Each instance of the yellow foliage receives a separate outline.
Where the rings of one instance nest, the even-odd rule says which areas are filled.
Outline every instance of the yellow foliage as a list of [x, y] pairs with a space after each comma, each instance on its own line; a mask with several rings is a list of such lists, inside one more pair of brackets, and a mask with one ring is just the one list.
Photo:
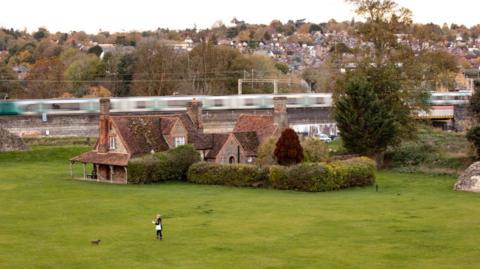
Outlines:
[[102, 86], [91, 86], [88, 91], [88, 94], [84, 96], [84, 98], [88, 98], [103, 97], [111, 97], [112, 95], [110, 91], [106, 88]]

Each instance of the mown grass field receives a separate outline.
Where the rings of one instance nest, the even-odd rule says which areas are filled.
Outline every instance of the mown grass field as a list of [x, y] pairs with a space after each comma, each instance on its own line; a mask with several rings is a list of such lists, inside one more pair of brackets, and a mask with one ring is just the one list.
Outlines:
[[[30, 153], [0, 153], [0, 268], [422, 268], [480, 268], [480, 194], [452, 192], [454, 177], [446, 177], [382, 172], [378, 174], [379, 193], [372, 187], [325, 193], [306, 193], [260, 189], [236, 188], [173, 183], [154, 185], [112, 185], [70, 180], [68, 158], [89, 148], [79, 145], [59, 147], [34, 146]], [[154, 241], [154, 228], [150, 221], [158, 211], [164, 215], [165, 240]], [[102, 239], [100, 246], [91, 245], [90, 240]]]

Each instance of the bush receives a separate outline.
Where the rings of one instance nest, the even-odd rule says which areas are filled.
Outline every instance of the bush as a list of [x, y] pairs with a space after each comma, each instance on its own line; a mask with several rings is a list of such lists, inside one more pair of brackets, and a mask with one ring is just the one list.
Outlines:
[[274, 165], [278, 163], [274, 154], [275, 146], [277, 140], [275, 137], [271, 137], [265, 141], [259, 147], [257, 151], [256, 165], [264, 166]]
[[303, 154], [303, 150], [300, 144], [299, 139], [297, 135], [293, 129], [287, 128], [282, 132], [280, 137], [277, 142], [274, 152], [276, 159], [280, 165], [293, 165], [299, 163], [303, 160], [304, 156]]
[[366, 157], [359, 157], [346, 160], [333, 162], [328, 165], [332, 168], [333, 175], [336, 181], [340, 183], [340, 188], [346, 188], [351, 187], [372, 185], [375, 181], [375, 176], [376, 164], [373, 160]]
[[318, 139], [310, 138], [306, 138], [302, 143], [303, 150], [304, 154], [304, 161], [307, 162], [324, 162], [328, 160], [329, 156], [329, 149], [327, 145], [322, 141]]
[[147, 156], [142, 158], [135, 158], [129, 161], [128, 166], [128, 183], [139, 184], [143, 183], [147, 184], [155, 181], [153, 176], [155, 168], [156, 160], [151, 156]]
[[375, 179], [375, 161], [364, 157], [342, 161], [338, 161], [327, 164], [321, 163], [304, 163], [290, 167], [272, 166], [269, 171], [269, 185], [274, 188], [296, 190], [314, 192], [335, 190], [343, 188], [358, 186], [364, 186], [373, 184]]
[[187, 173], [190, 166], [194, 163], [200, 161], [200, 154], [190, 145], [185, 145], [167, 151], [130, 160], [128, 167], [128, 182], [136, 184], [143, 183], [153, 183], [157, 182], [181, 180], [185, 181], [187, 178]]
[[480, 126], [475, 126], [468, 130], [466, 137], [468, 140], [469, 141], [474, 144], [476, 150], [477, 156], [478, 157], [480, 157]]
[[429, 160], [433, 156], [432, 153], [436, 153], [436, 148], [429, 144], [422, 141], [416, 142], [407, 142], [395, 147], [387, 153], [389, 159], [390, 159], [397, 165], [417, 165], [425, 162]]
[[175, 171], [177, 180], [179, 179], [183, 181], [187, 181], [187, 175], [189, 167], [193, 164], [201, 161], [200, 155], [195, 149], [192, 145], [183, 145], [174, 149], [168, 150], [166, 155], [172, 167]]
[[288, 167], [276, 165], [271, 166], [267, 169], [255, 165], [237, 164], [232, 165], [202, 162], [193, 164], [188, 171], [188, 181], [193, 183], [237, 186], [239, 187], [267, 185], [277, 189], [293, 190], [313, 192], [335, 190], [343, 188], [358, 186], [364, 186], [373, 184], [375, 179], [375, 163], [373, 160], [363, 157], [348, 160], [333, 162], [329, 164], [321, 163], [303, 163]]
[[267, 170], [255, 165], [241, 164], [221, 164], [215, 163], [201, 162], [192, 165], [188, 172], [188, 181], [191, 182], [201, 184], [209, 184], [224, 185], [244, 187], [253, 186], [267, 182]]
[[270, 167], [269, 180], [269, 184], [272, 188], [290, 190], [309, 191], [309, 192], [335, 190], [339, 188], [337, 183], [333, 182], [334, 177], [329, 176], [331, 173], [328, 166], [322, 163], [303, 163], [290, 167], [276, 166]]

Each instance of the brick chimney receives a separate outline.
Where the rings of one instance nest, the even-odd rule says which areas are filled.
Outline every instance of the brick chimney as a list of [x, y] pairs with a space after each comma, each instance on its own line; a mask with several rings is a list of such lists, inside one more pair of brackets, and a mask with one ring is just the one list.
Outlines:
[[273, 107], [274, 105], [273, 112], [273, 116], [274, 124], [279, 128], [280, 132], [289, 127], [287, 113], [287, 105], [286, 107], [287, 102], [287, 98], [283, 96], [278, 96], [273, 98]]
[[194, 98], [192, 101], [187, 103], [187, 114], [190, 118], [194, 124], [194, 126], [198, 129], [203, 130], [202, 110], [202, 102], [198, 101]]
[[100, 107], [99, 128], [99, 137], [98, 152], [101, 153], [107, 153], [109, 149], [109, 125], [110, 103], [110, 99], [108, 98], [101, 98], [100, 101]]

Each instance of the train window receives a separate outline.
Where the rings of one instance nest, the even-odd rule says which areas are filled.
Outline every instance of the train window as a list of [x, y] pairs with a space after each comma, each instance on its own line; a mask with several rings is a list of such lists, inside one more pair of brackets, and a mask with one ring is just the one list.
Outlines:
[[214, 106], [217, 107], [221, 107], [223, 104], [223, 100], [221, 99], [215, 99], [214, 102]]
[[244, 102], [246, 106], [253, 106], [255, 103], [254, 99], [248, 98], [250, 99], [245, 99], [245, 102]]
[[185, 107], [186, 105], [186, 101], [184, 100], [168, 100], [167, 103], [168, 107]]
[[26, 105], [23, 109], [24, 111], [29, 112], [35, 112], [40, 110], [40, 104], [28, 104], [30, 105]]
[[141, 109], [147, 108], [146, 107], [146, 102], [144, 101], [137, 101], [136, 104], [136, 108]]
[[78, 103], [52, 103], [51, 105], [51, 109], [54, 110], [72, 110], [77, 111], [75, 110], [80, 110], [80, 104]]
[[287, 98], [287, 105], [293, 105], [297, 104], [298, 101], [297, 98]]
[[325, 101], [323, 97], [316, 97], [315, 100], [315, 104], [324, 104], [325, 102]]

